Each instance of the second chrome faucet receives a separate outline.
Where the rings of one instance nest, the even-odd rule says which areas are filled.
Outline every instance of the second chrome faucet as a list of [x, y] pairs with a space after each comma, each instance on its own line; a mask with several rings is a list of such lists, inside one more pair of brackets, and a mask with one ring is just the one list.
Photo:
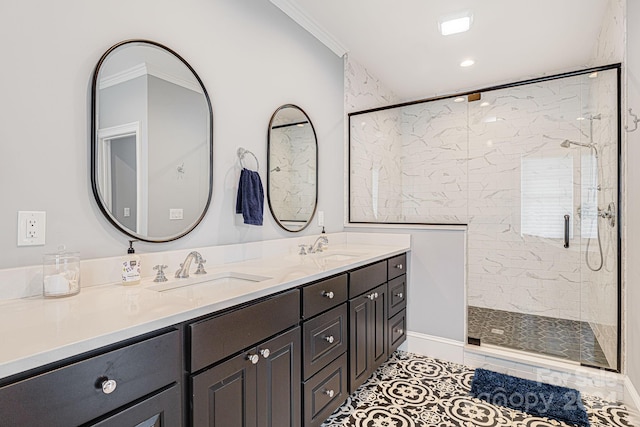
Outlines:
[[315, 242], [311, 245], [299, 245], [300, 249], [299, 255], [313, 254], [314, 253], [321, 252], [327, 248], [329, 243], [327, 236], [322, 235], [317, 238]]
[[206, 274], [204, 267], [204, 263], [206, 263], [206, 260], [204, 260], [200, 253], [196, 251], [191, 251], [187, 256], [184, 262], [180, 264], [180, 269], [176, 272], [175, 277], [178, 278], [188, 278], [191, 262], [194, 261], [197, 263], [197, 269], [194, 274]]

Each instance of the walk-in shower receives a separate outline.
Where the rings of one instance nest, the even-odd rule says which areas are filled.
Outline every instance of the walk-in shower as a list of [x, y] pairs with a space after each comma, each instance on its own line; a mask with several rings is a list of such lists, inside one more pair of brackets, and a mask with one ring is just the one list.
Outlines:
[[349, 221], [355, 223], [432, 224], [466, 224], [466, 261], [467, 343], [487, 347], [496, 346], [618, 371], [620, 359], [619, 225], [616, 220], [619, 202], [620, 110], [620, 65], [614, 65], [499, 86], [467, 93], [408, 103], [350, 114], [349, 191]]

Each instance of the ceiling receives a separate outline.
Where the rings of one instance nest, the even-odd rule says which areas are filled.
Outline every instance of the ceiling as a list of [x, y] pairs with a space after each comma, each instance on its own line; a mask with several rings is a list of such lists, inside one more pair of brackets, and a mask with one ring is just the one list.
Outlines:
[[[593, 53], [610, 0], [343, 0], [270, 0], [276, 5], [340, 56], [345, 53], [365, 67], [402, 100], [416, 99], [473, 89], [591, 66]], [[468, 32], [443, 37], [438, 31], [438, 21], [441, 17], [469, 10], [473, 15], [473, 24]], [[459, 66], [460, 62], [469, 58], [475, 60], [475, 65], [465, 68]]]

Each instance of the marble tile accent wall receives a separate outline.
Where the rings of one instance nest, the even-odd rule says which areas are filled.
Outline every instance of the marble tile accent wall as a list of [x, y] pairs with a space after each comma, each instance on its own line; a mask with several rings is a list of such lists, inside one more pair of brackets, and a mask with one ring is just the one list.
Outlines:
[[344, 57], [344, 104], [346, 113], [384, 106], [400, 102], [401, 100], [393, 91], [386, 87], [382, 81], [372, 74], [361, 64], [346, 54]]

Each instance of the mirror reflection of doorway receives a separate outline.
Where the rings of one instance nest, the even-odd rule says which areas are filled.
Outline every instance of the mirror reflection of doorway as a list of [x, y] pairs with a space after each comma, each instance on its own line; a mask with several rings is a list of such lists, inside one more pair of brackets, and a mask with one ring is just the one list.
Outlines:
[[136, 154], [136, 139], [135, 135], [129, 135], [127, 136], [114, 138], [110, 140], [111, 199], [111, 210], [116, 220], [131, 230], [137, 232], [137, 177]]
[[145, 210], [146, 166], [144, 160], [145, 148], [140, 133], [140, 124], [136, 122], [128, 124], [102, 129], [98, 133], [99, 154], [98, 169], [98, 178], [100, 191], [104, 198], [103, 202], [116, 221], [135, 233], [146, 233], [147, 225]]

